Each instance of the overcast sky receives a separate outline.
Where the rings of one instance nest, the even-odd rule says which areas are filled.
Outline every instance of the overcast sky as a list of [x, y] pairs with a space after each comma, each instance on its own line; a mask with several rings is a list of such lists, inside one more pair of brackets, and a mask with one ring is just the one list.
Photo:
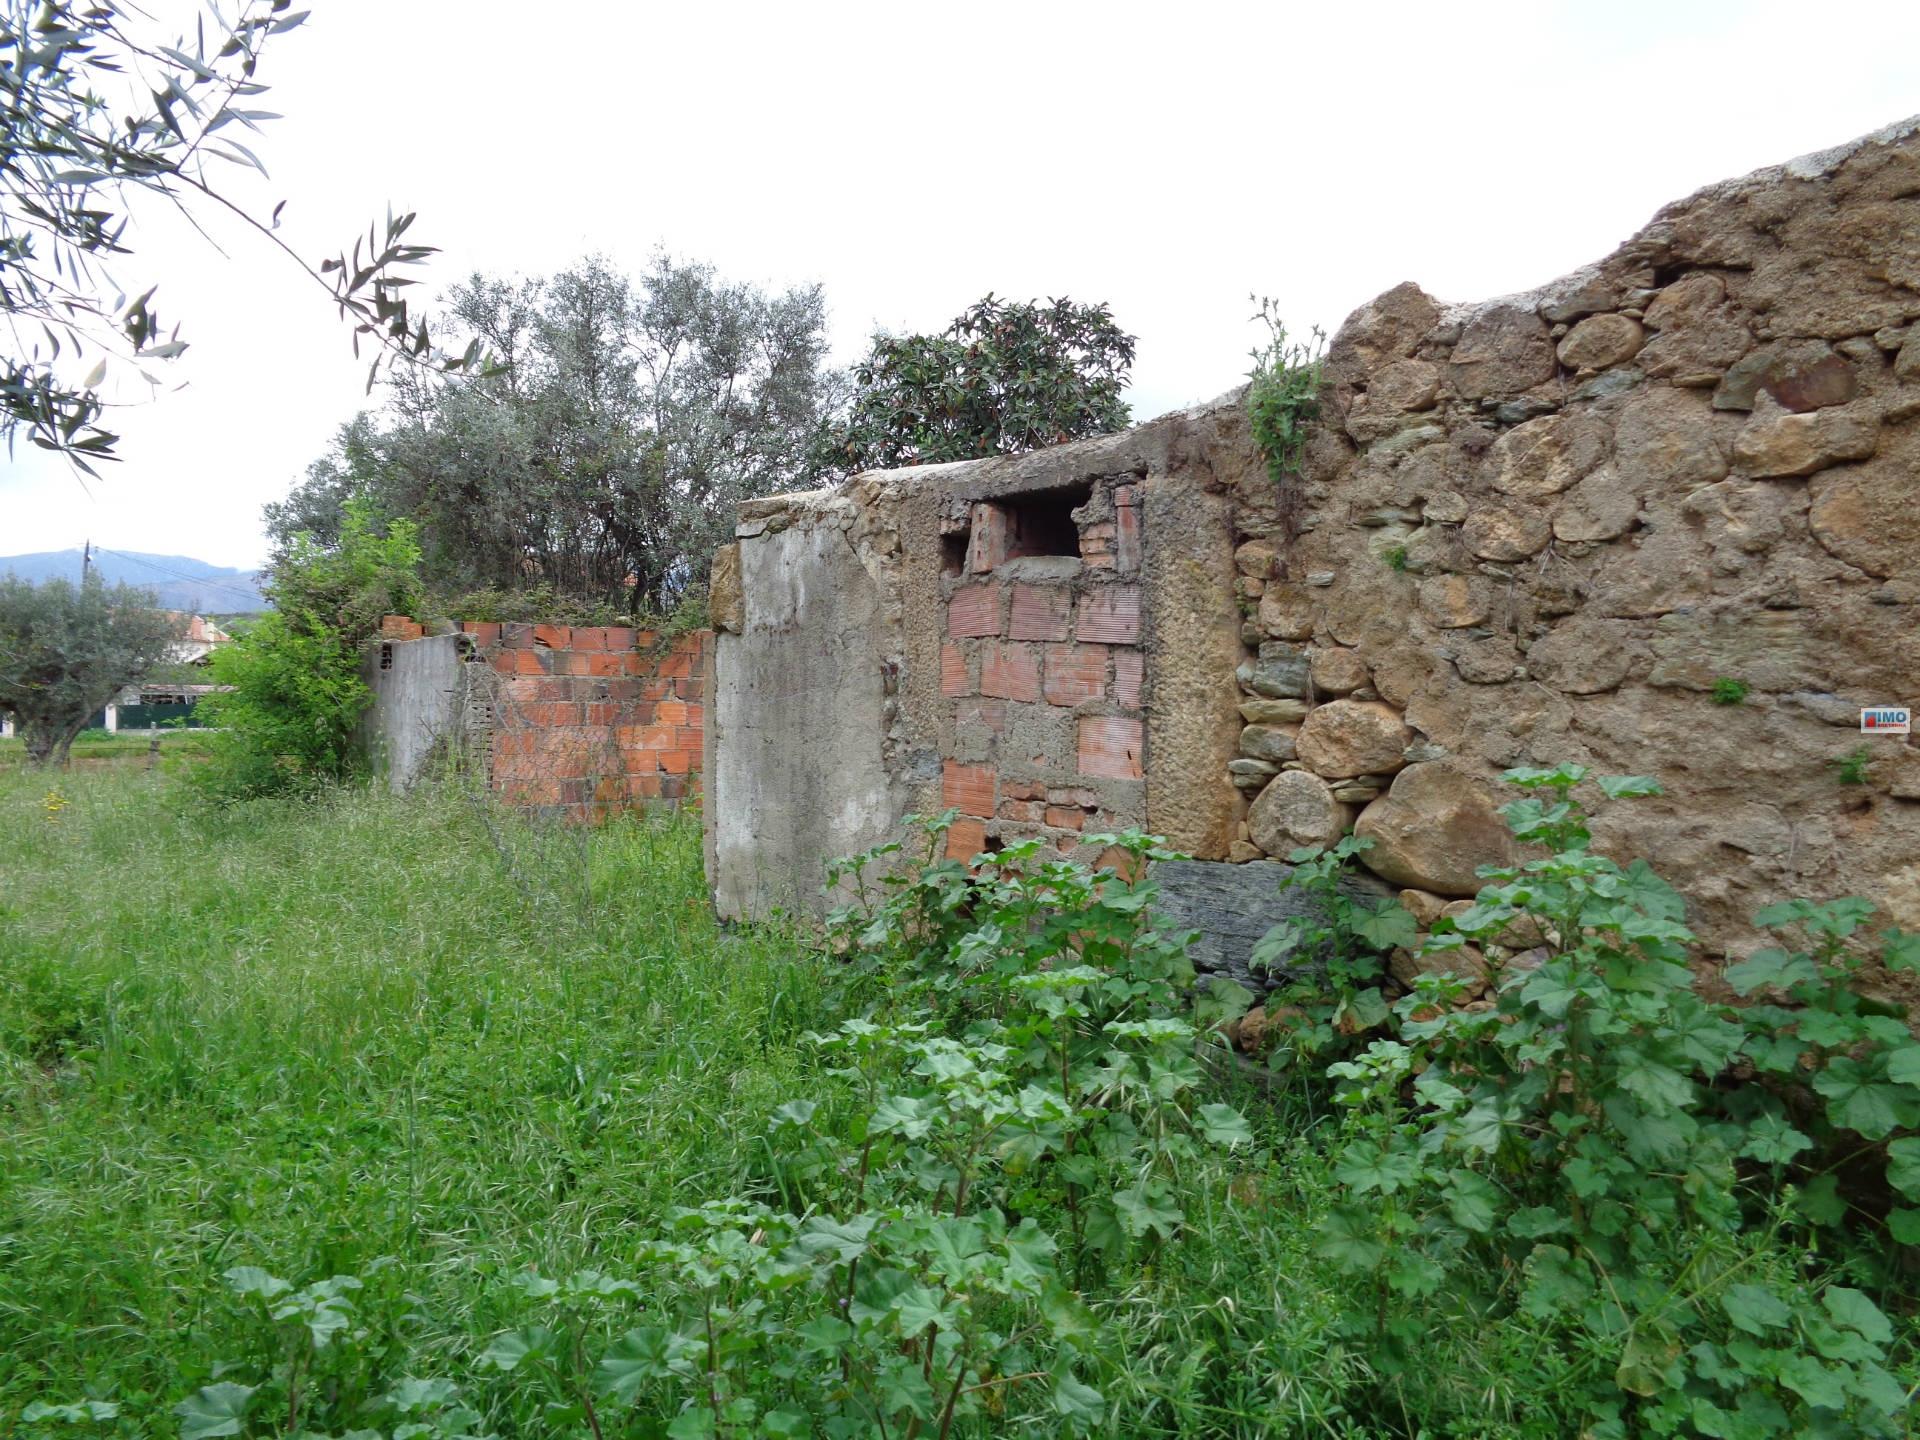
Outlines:
[[[593, 251], [636, 273], [656, 246], [760, 284], [824, 283], [837, 359], [851, 361], [873, 329], [936, 330], [982, 293], [1105, 300], [1140, 341], [1131, 402], [1142, 420], [1237, 384], [1254, 340], [1249, 292], [1278, 296], [1292, 327], [1326, 326], [1402, 279], [1452, 301], [1530, 288], [1608, 252], [1664, 203], [1708, 183], [1843, 141], [1920, 109], [1920, 3], [1887, 3], [1255, 4], [652, 4], [615, 0], [542, 9], [483, 0], [314, 0], [307, 26], [273, 42], [262, 73], [277, 120], [256, 143], [272, 181], [232, 187], [264, 211], [286, 197], [283, 232], [316, 261], [389, 207], [418, 210], [417, 237], [444, 249], [424, 278], [435, 288], [474, 270], [543, 274]], [[130, 292], [160, 281], [156, 302], [192, 348], [164, 371], [170, 389], [117, 417], [125, 460], [89, 485], [23, 447], [0, 479], [0, 554], [99, 544], [249, 566], [263, 558], [260, 506], [284, 494], [343, 421], [373, 401], [325, 294], [255, 238], [215, 225], [225, 258], [173, 219], [154, 217], [115, 276]], [[192, 24], [182, 0], [150, 0], [154, 14]]]

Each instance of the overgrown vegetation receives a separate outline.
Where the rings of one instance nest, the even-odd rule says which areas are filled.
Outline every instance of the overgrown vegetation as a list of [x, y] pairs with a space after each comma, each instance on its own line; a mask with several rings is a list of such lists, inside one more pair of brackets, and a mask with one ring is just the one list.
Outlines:
[[309, 789], [353, 775], [362, 764], [353, 735], [371, 694], [359, 671], [361, 643], [376, 633], [385, 614], [412, 614], [420, 607], [419, 548], [412, 525], [395, 520], [378, 529], [367, 501], [348, 503], [336, 543], [326, 547], [309, 535], [297, 535], [264, 588], [275, 607], [211, 654], [211, 680], [232, 689], [206, 696], [199, 706], [208, 727], [212, 762], [195, 773], [202, 790], [229, 798]]
[[844, 393], [844, 376], [826, 364], [825, 301], [818, 285], [772, 293], [661, 254], [631, 280], [603, 259], [590, 258], [550, 276], [522, 281], [476, 274], [450, 293], [449, 314], [496, 358], [489, 374], [448, 380], [415, 371], [398, 375], [385, 415], [363, 415], [348, 425], [287, 498], [266, 508], [276, 567], [302, 532], [328, 545], [338, 539], [345, 502], [358, 498], [378, 517], [409, 521], [421, 538], [423, 582], [436, 594], [541, 592], [591, 615], [669, 612], [704, 584], [712, 552], [731, 536], [739, 501], [789, 488], [806, 477], [806, 447]]
[[1267, 341], [1253, 349], [1247, 402], [1253, 440], [1266, 465], [1270, 478], [1284, 496], [1291, 493], [1301, 469], [1310, 423], [1317, 417], [1324, 366], [1325, 333], [1315, 326], [1307, 345], [1290, 340], [1275, 300], [1261, 297], [1255, 319], [1267, 329]]
[[[187, 812], [154, 803], [156, 778], [79, 776], [56, 815], [30, 787], [0, 788], [15, 851], [0, 940], [20, 961], [0, 973], [0, 1347], [0, 1411], [34, 1434], [464, 1436], [1381, 1436], [1900, 1435], [1916, 1341], [1910, 1246], [1920, 1205], [1920, 1054], [1897, 1007], [1866, 998], [1879, 972], [1920, 967], [1920, 941], [1874, 925], [1862, 902], [1790, 903], [1760, 917], [1792, 939], [1726, 971], [1744, 1009], [1697, 992], [1678, 897], [1645, 868], [1592, 855], [1582, 795], [1593, 786], [1625, 802], [1651, 786], [1566, 768], [1520, 771], [1508, 822], [1539, 858], [1491, 877], [1478, 902], [1430, 925], [1432, 961], [1474, 946], [1494, 981], [1485, 1001], [1445, 973], [1423, 973], [1396, 1004], [1387, 968], [1418, 936], [1408, 911], [1341, 886], [1362, 841], [1299, 857], [1295, 882], [1322, 903], [1272, 937], [1260, 957], [1297, 978], [1271, 1004], [1279, 1087], [1240, 1081], [1207, 1029], [1232, 996], [1193, 1012], [1185, 937], [1155, 924], [1144, 836], [1110, 836], [1112, 868], [1093, 874], [1028, 844], [962, 866], [941, 860], [944, 824], [841, 866], [830, 957], [769, 931], [721, 937], [708, 916], [691, 825], [626, 819], [593, 832], [535, 831], [450, 794], [399, 801], [352, 789]], [[78, 892], [75, 881], [110, 868], [124, 884]]]

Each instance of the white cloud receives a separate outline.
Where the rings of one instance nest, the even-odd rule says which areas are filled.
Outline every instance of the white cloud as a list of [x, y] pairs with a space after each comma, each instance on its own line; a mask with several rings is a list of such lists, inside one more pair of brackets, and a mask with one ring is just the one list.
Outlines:
[[[872, 327], [934, 329], [983, 292], [1104, 299], [1141, 341], [1133, 398], [1141, 418], [1228, 389], [1246, 366], [1250, 290], [1279, 296], [1294, 328], [1335, 325], [1356, 305], [1405, 278], [1448, 300], [1526, 288], [1604, 254], [1666, 202], [1704, 184], [1850, 138], [1920, 107], [1920, 6], [1865, 2], [1820, 13], [1792, 4], [1125, 6], [1088, 4], [604, 6], [532, 11], [484, 0], [320, 0], [307, 26], [277, 42], [264, 70], [280, 120], [258, 146], [273, 182], [243, 189], [265, 208], [287, 196], [285, 231], [308, 255], [329, 253], [390, 203], [420, 211], [419, 236], [446, 249], [427, 278], [441, 285], [474, 268], [542, 273], [593, 250], [637, 270], [657, 243], [745, 280], [825, 283], [840, 356], [851, 359]], [[166, 373], [178, 389], [122, 416], [125, 461], [85, 491], [62, 467], [22, 453], [0, 478], [0, 553], [98, 542], [244, 565], [262, 558], [259, 506], [280, 495], [365, 399], [345, 333], [318, 290], [251, 237], [217, 226], [229, 256], [214, 255], [175, 219], [145, 219], [126, 283], [162, 281], [158, 300], [194, 347]]]

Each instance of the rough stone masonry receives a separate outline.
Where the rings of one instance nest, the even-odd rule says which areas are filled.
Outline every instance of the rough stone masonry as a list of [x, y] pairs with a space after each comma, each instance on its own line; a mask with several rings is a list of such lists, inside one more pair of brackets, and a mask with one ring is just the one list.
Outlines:
[[1596, 843], [1618, 858], [1643, 857], [1681, 888], [1712, 954], [1750, 948], [1752, 911], [1785, 895], [1867, 895], [1896, 923], [1920, 928], [1920, 748], [1859, 733], [1859, 709], [1920, 698], [1920, 119], [1675, 202], [1606, 260], [1531, 293], [1451, 307], [1404, 283], [1349, 316], [1330, 346], [1321, 412], [1300, 476], [1277, 488], [1250, 443], [1242, 393], [1125, 433], [1026, 456], [863, 475], [834, 490], [749, 503], [716, 572], [717, 667], [707, 740], [710, 863], [720, 909], [735, 916], [817, 901], [827, 859], [895, 836], [907, 812], [958, 808], [957, 853], [1033, 834], [1089, 859], [1088, 832], [1139, 823], [1203, 860], [1256, 861], [1354, 829], [1374, 842], [1366, 861], [1426, 919], [1477, 888], [1476, 866], [1510, 857], [1497, 776], [1506, 766], [1566, 762], [1658, 777], [1667, 793], [1602, 813]]

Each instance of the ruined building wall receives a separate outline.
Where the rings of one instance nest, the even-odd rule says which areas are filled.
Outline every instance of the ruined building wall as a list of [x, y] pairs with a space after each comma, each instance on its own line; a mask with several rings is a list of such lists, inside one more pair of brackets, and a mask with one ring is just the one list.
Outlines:
[[[1277, 854], [1354, 828], [1375, 842], [1367, 863], [1386, 879], [1447, 898], [1474, 891], [1473, 865], [1508, 857], [1492, 779], [1505, 766], [1576, 761], [1604, 772], [1655, 774], [1668, 793], [1603, 815], [1596, 843], [1617, 857], [1644, 857], [1682, 888], [1710, 942], [1742, 945], [1752, 911], [1784, 895], [1868, 894], [1904, 926], [1920, 926], [1920, 751], [1893, 739], [1868, 740], [1866, 784], [1841, 784], [1840, 761], [1858, 746], [1861, 706], [1912, 703], [1920, 689], [1920, 218], [1920, 142], [1911, 123], [1837, 151], [1704, 191], [1667, 209], [1605, 261], [1533, 294], [1446, 308], [1407, 284], [1350, 316], [1330, 348], [1323, 415], [1295, 494], [1242, 483], [1234, 496], [1245, 647], [1241, 787], [1250, 800], [1236, 855]], [[1712, 703], [1719, 680], [1747, 687], [1743, 704]]]
[[374, 697], [362, 725], [362, 739], [392, 787], [403, 790], [425, 773], [436, 757], [452, 752], [477, 769], [506, 803], [567, 819], [587, 820], [655, 802], [676, 803], [697, 793], [702, 763], [711, 632], [695, 631], [665, 640], [632, 628], [462, 622], [457, 633], [425, 637], [420, 624], [390, 616], [381, 640], [368, 645], [362, 668]]
[[[1113, 436], [1019, 457], [865, 475], [836, 490], [753, 502], [715, 575], [716, 688], [709, 840], [723, 912], [743, 915], [816, 899], [826, 860], [895, 835], [902, 815], [954, 805], [960, 852], [1034, 835], [1087, 859], [1089, 830], [1140, 823], [1204, 860], [1256, 861], [1356, 829], [1375, 842], [1367, 862], [1425, 915], [1477, 888], [1476, 865], [1509, 857], [1497, 774], [1510, 765], [1567, 762], [1659, 777], [1667, 793], [1602, 815], [1598, 842], [1619, 858], [1644, 857], [1681, 887], [1715, 951], [1750, 946], [1752, 911], [1783, 895], [1867, 894], [1903, 925], [1920, 927], [1920, 749], [1858, 733], [1861, 706], [1914, 701], [1920, 670], [1920, 147], [1911, 125], [1677, 202], [1604, 262], [1531, 294], [1451, 307], [1402, 284], [1352, 315], [1331, 343], [1322, 409], [1300, 474], [1277, 488], [1251, 444], [1241, 394]], [[1867, 742], [1866, 784], [1844, 784], [1840, 761]], [[1713, 703], [1718, 680], [1746, 687], [1742, 704]]]

